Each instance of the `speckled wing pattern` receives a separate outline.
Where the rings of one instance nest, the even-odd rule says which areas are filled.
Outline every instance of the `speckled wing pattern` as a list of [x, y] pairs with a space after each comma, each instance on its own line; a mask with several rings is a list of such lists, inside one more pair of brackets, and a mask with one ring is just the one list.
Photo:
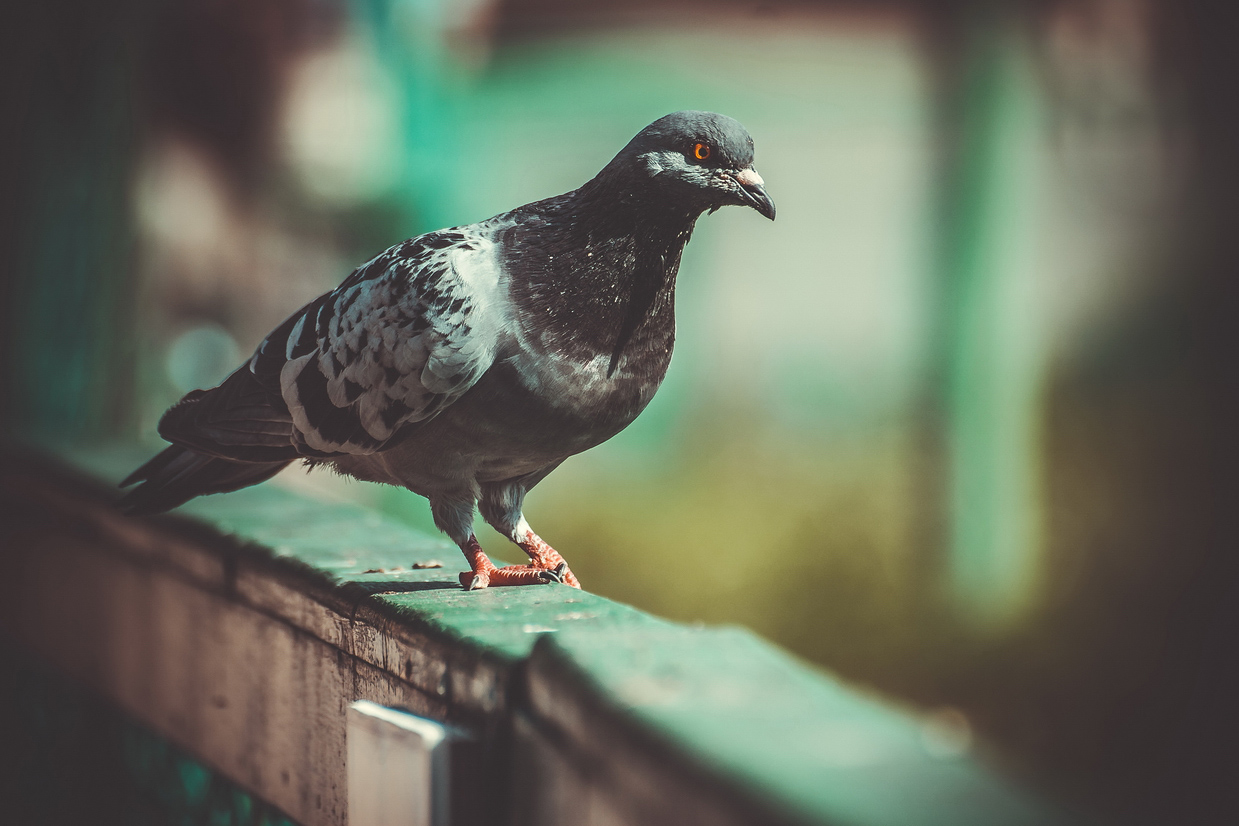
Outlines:
[[498, 305], [498, 267], [494, 244], [488, 237], [461, 228], [430, 233], [396, 245], [353, 272], [345, 282], [289, 318], [261, 344], [248, 366], [261, 385], [283, 397], [293, 421], [292, 441], [298, 453], [311, 457], [378, 452], [405, 425], [430, 419], [465, 393], [493, 363], [502, 325]]

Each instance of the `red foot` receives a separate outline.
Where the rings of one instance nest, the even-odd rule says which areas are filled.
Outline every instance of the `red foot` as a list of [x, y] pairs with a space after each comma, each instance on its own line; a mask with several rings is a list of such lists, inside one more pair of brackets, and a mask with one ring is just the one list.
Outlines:
[[560, 577], [564, 583], [579, 589], [581, 586], [575, 575], [571, 572], [562, 556], [531, 530], [525, 528], [525, 540], [517, 542], [531, 559], [533, 568], [546, 571], [555, 571], [564, 566]]
[[477, 590], [489, 587], [531, 585], [561, 581], [567, 582], [565, 575], [572, 576], [564, 563], [562, 570], [557, 567], [545, 568], [534, 565], [510, 565], [497, 568], [485, 555], [475, 537], [470, 537], [469, 543], [463, 550], [473, 570], [460, 573], [459, 579], [465, 590]]
[[499, 567], [490, 564], [489, 568], [461, 573], [459, 577], [462, 585], [466, 590], [476, 590], [488, 587], [546, 584], [555, 580], [548, 575], [551, 572], [528, 565], [511, 565]]

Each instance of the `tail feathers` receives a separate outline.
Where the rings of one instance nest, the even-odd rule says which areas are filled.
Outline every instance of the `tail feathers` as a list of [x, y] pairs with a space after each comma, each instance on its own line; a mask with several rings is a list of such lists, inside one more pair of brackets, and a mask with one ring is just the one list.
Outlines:
[[274, 462], [241, 462], [200, 454], [182, 446], [174, 445], [167, 448], [136, 470], [120, 484], [122, 488], [141, 482], [123, 496], [117, 506], [125, 512], [134, 515], [161, 513], [176, 507], [197, 496], [232, 491], [261, 482], [273, 476], [288, 464], [290, 460]]
[[299, 456], [293, 444], [293, 427], [291, 415], [282, 399], [264, 389], [246, 368], [242, 367], [229, 376], [220, 386], [211, 389], [192, 391], [165, 413], [158, 426], [159, 434], [169, 441], [200, 453], [246, 463], [286, 462]]

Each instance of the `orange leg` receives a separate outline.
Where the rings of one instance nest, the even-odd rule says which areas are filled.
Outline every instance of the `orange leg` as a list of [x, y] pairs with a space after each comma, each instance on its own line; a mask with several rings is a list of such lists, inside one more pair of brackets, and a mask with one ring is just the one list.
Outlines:
[[568, 567], [563, 557], [529, 528], [527, 523], [522, 519], [517, 529], [517, 543], [526, 553], [530, 558], [534, 569], [545, 571], [558, 571], [562, 582], [578, 589], [581, 587], [578, 580]]
[[571, 577], [566, 565], [560, 560], [562, 571], [557, 564], [548, 568], [532, 565], [513, 565], [497, 567], [491, 562], [482, 550], [475, 536], [471, 535], [467, 543], [462, 548], [472, 570], [460, 573], [460, 581], [465, 590], [478, 590], [488, 587], [528, 585], [567, 581], [564, 575]]

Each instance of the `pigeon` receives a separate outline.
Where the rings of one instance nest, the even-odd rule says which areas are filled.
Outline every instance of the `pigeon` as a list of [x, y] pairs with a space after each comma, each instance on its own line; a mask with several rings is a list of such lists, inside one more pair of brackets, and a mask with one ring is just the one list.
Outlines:
[[[426, 233], [395, 245], [353, 271], [340, 286], [305, 305], [269, 334], [248, 361], [211, 390], [193, 390], [165, 413], [157, 429], [170, 445], [124, 480], [120, 508], [138, 515], [168, 511], [196, 496], [231, 491], [262, 482], [298, 460], [362, 480], [401, 486], [428, 498], [435, 525], [461, 548], [471, 569], [459, 575], [465, 589], [558, 582], [581, 587], [561, 555], [532, 531], [522, 512], [525, 495], [563, 461], [617, 435], [648, 405], [668, 370], [674, 339], [674, 293], [681, 254], [700, 215], [727, 205], [747, 206], [773, 221], [776, 209], [753, 165], [753, 139], [738, 121], [716, 113], [681, 110], [645, 127], [592, 179], [574, 191], [520, 207], [481, 222]], [[529, 564], [496, 567], [484, 553], [473, 531], [475, 513], [527, 553]]]

